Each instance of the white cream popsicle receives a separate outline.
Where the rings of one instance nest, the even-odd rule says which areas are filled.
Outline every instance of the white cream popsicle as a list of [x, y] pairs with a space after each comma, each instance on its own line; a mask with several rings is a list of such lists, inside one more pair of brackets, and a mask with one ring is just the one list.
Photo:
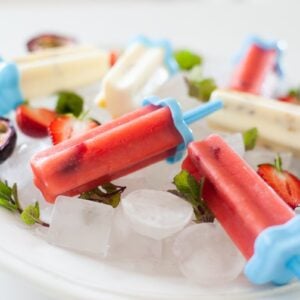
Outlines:
[[111, 53], [103, 50], [88, 46], [75, 46], [73, 47], [67, 47], [42, 51], [9, 61], [3, 61], [0, 57], [0, 115], [4, 115], [22, 103], [25, 99], [32, 100], [38, 97], [46, 96], [61, 90], [73, 89], [94, 83], [102, 79], [111, 66]]
[[20, 76], [20, 85], [23, 96], [26, 99], [30, 99], [41, 96], [48, 95], [57, 91], [65, 89], [72, 89], [91, 84], [101, 79], [108, 70], [110, 66], [110, 57], [109, 53], [98, 49], [94, 49], [89, 51], [85, 51], [73, 52], [61, 55], [52, 56], [46, 59], [36, 60], [19, 64], [18, 65]]
[[103, 80], [101, 92], [95, 101], [101, 106], [105, 106], [109, 110], [113, 117], [117, 117], [134, 110], [140, 106], [140, 102], [143, 97], [147, 95], [152, 94], [155, 89], [167, 80], [172, 73], [176, 72], [177, 65], [172, 57], [170, 45], [165, 41], [154, 43], [146, 38], [142, 38], [131, 44], [108, 73]]
[[279, 149], [287, 149], [300, 156], [300, 106], [288, 103], [284, 103], [276, 100], [265, 98], [247, 93], [238, 92], [230, 90], [217, 90], [211, 95], [211, 100], [220, 99], [224, 102], [224, 108], [207, 118], [209, 125], [216, 128], [221, 128], [233, 131], [241, 131], [246, 130], [252, 127], [256, 127], [259, 132], [259, 138], [265, 145]]

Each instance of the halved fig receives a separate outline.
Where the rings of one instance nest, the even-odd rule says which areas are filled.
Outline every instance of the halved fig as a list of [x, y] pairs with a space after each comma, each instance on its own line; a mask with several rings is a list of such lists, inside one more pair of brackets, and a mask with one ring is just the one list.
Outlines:
[[73, 38], [65, 36], [49, 33], [45, 34], [41, 34], [29, 40], [26, 45], [29, 52], [35, 52], [35, 51], [44, 49], [51, 48], [66, 46], [70, 46], [76, 44], [76, 40]]

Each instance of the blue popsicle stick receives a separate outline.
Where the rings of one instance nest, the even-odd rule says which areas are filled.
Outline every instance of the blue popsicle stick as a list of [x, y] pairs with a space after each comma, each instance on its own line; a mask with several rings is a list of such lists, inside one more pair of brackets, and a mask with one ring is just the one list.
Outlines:
[[208, 102], [193, 109], [183, 114], [181, 108], [179, 104], [175, 99], [171, 98], [162, 99], [155, 97], [150, 97], [143, 100], [143, 106], [148, 105], [152, 105], [164, 107], [169, 107], [175, 127], [182, 136], [183, 143], [177, 146], [175, 154], [167, 159], [168, 162], [173, 163], [177, 162], [183, 157], [185, 150], [189, 143], [193, 141], [193, 135], [191, 130], [188, 125], [208, 115], [221, 108], [223, 105], [221, 100], [215, 100]]
[[223, 107], [223, 104], [221, 100], [216, 99], [216, 100], [211, 101], [201, 106], [199, 106], [184, 113], [183, 116], [184, 121], [188, 124], [191, 124], [203, 118], [220, 109]]
[[255, 242], [254, 249], [254, 253], [247, 263], [244, 272], [248, 279], [255, 284], [264, 284], [270, 282], [280, 285], [289, 283], [295, 276], [300, 280], [300, 216], [295, 216], [283, 225], [275, 225], [267, 228], [258, 235]]

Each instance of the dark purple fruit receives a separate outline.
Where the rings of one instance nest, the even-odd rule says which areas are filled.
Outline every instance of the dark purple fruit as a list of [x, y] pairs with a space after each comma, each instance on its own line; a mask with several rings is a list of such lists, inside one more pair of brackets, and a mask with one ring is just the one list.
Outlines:
[[32, 52], [43, 49], [59, 47], [72, 45], [76, 44], [76, 42], [73, 38], [50, 33], [48, 34], [42, 34], [35, 37], [29, 40], [26, 45], [29, 52]]
[[14, 149], [16, 144], [17, 136], [16, 131], [10, 120], [2, 117], [0, 117], [0, 163], [4, 162], [12, 153]]

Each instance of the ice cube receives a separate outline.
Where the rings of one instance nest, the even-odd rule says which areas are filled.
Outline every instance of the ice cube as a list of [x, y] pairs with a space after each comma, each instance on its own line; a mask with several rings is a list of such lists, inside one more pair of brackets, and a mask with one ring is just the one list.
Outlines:
[[137, 233], [132, 229], [128, 219], [124, 214], [122, 206], [121, 206], [116, 209], [116, 212], [113, 219], [113, 223], [110, 238], [110, 248], [109, 252], [111, 257], [115, 259], [122, 260], [131, 260], [160, 259], [162, 252], [162, 243], [159, 241], [141, 235]]
[[136, 190], [144, 188], [146, 185], [146, 178], [141, 174], [137, 173], [133, 173], [126, 176], [120, 178], [114, 181], [113, 183], [120, 186], [125, 186], [126, 188], [124, 192], [122, 193], [122, 197], [124, 197], [128, 194]]
[[166, 191], [170, 189], [174, 189], [174, 185], [172, 184], [174, 176], [180, 172], [181, 170], [181, 162], [173, 163], [169, 163], [165, 161], [160, 162], [143, 169], [139, 171], [139, 174], [145, 178], [146, 180], [144, 188], [151, 189]]
[[256, 149], [249, 151], [245, 152], [244, 158], [248, 163], [251, 167], [257, 170], [257, 165], [265, 163], [269, 163], [273, 164], [275, 159], [279, 153], [282, 160], [282, 163], [283, 169], [289, 169], [291, 165], [292, 158], [292, 154], [289, 152], [285, 152], [277, 153], [267, 149], [261, 148], [256, 148]]
[[228, 135], [224, 138], [228, 145], [241, 157], [243, 157], [245, 153], [245, 148], [242, 134], [240, 133], [233, 133], [235, 134], [230, 134]]
[[107, 254], [109, 237], [111, 229], [114, 210], [111, 206], [77, 198], [61, 196], [57, 198], [57, 199], [55, 204], [47, 239], [52, 244], [82, 252], [104, 256]]
[[133, 229], [140, 234], [158, 240], [160, 240], [172, 235], [180, 230], [189, 223], [193, 215], [193, 210], [191, 205], [184, 200], [168, 192], [153, 190], [142, 189], [133, 192], [126, 196], [121, 202], [125, 215], [128, 219]]
[[188, 227], [178, 234], [173, 246], [174, 253], [178, 261], [180, 270], [182, 271], [183, 275], [191, 280], [199, 283], [203, 285], [213, 285], [225, 283], [234, 279], [239, 275], [243, 268], [245, 260], [221, 227], [220, 225], [213, 223], [200, 223]]

